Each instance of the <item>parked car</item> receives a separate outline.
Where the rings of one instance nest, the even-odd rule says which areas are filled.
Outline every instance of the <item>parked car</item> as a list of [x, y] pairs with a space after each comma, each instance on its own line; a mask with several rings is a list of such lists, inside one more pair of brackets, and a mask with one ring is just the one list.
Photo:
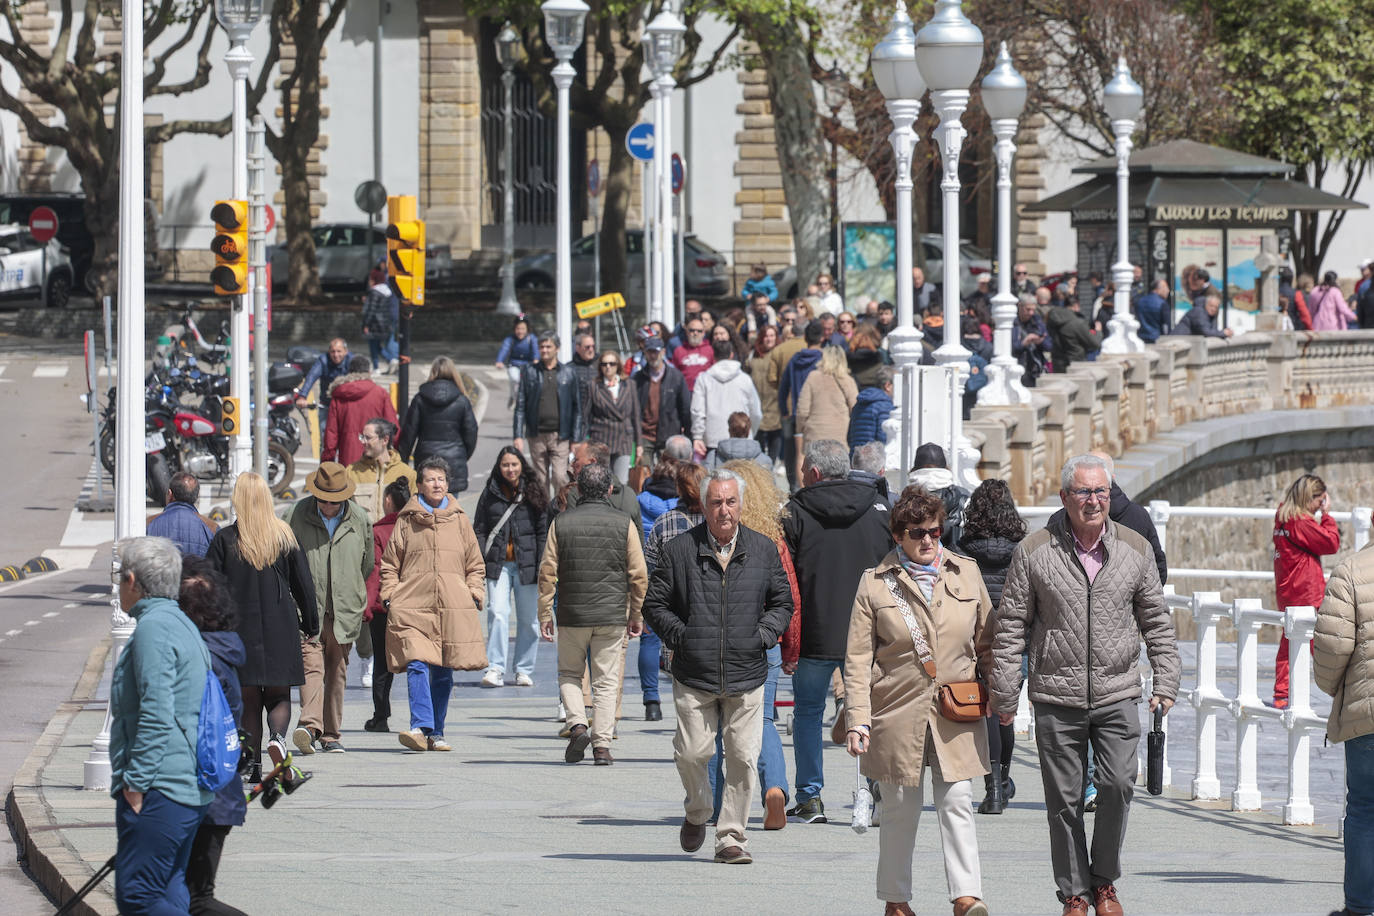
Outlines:
[[74, 285], [74, 271], [68, 251], [56, 238], [40, 244], [25, 225], [0, 225], [0, 299], [39, 298], [46, 292], [48, 307], [63, 308], [69, 301]]
[[[82, 192], [52, 192], [0, 194], [0, 226], [17, 225], [26, 227], [34, 210], [41, 206], [48, 206], [58, 217], [57, 241], [65, 250], [72, 276], [70, 284], [71, 289], [91, 291], [94, 285], [94, 277], [89, 274], [94, 252], [94, 240], [85, 223], [85, 198]], [[164, 274], [164, 266], [159, 262], [156, 241], [157, 212], [152, 200], [145, 200], [145, 237], [149, 238], [145, 251], [145, 280], [156, 280]]]
[[[685, 291], [690, 295], [720, 296], [731, 292], [725, 255], [690, 233], [684, 240]], [[556, 252], [545, 252], [518, 259], [514, 265], [516, 288], [535, 290], [551, 290], [555, 288]], [[571, 250], [573, 297], [578, 300], [588, 298], [595, 294], [595, 235], [588, 235], [576, 241]], [[639, 229], [626, 230], [627, 278], [642, 278], [644, 270], [643, 231]], [[676, 266], [676, 235], [674, 235], [672, 252]]]
[[[365, 223], [321, 223], [312, 227], [311, 233], [315, 246], [321, 286], [365, 288], [371, 267], [387, 257], [385, 225], [369, 226]], [[450, 278], [454, 270], [449, 245], [426, 246], [426, 281], [432, 284]], [[282, 289], [287, 285], [289, 260], [287, 245], [268, 245], [267, 258], [271, 268], [273, 289]], [[369, 258], [369, 232], [372, 244]]]

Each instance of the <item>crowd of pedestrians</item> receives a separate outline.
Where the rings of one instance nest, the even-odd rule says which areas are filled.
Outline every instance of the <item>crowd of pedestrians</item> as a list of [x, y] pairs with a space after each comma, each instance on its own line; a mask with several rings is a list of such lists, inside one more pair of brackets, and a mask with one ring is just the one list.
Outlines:
[[[1025, 682], [1034, 711], [1055, 889], [1066, 916], [1124, 913], [1118, 889], [1140, 734], [1139, 705], [1169, 710], [1178, 692], [1179, 659], [1162, 589], [1168, 566], [1147, 513], [1118, 487], [1108, 455], [1073, 456], [1060, 476], [1061, 511], [1030, 533], [1003, 480], [962, 488], [938, 445], [922, 444], [899, 492], [889, 489], [886, 461], [894, 378], [885, 340], [896, 320], [888, 302], [849, 312], [825, 275], [808, 298], [781, 303], [759, 264], [746, 307], [721, 316], [690, 301], [682, 326], [644, 325], [634, 336], [637, 352], [598, 351], [595, 337], [579, 327], [571, 363], [558, 360], [559, 338], [518, 318], [496, 361], [509, 372], [513, 426], [468, 514], [458, 505], [479, 433], [469, 381], [443, 356], [401, 416], [340, 340], [321, 359], [324, 453], [300, 500], [278, 517], [265, 481], [250, 471], [234, 483], [235, 522], [221, 528], [197, 512], [198, 482], [188, 473], [172, 477], [167, 509], [121, 549], [120, 598], [140, 624], [114, 673], [112, 747], [118, 840], [117, 895], [126, 912], [239, 912], [214, 899], [216, 871], [229, 830], [245, 822], [241, 786], [210, 793], [196, 783], [194, 755], [146, 736], [155, 690], [159, 729], [192, 730], [206, 678], [217, 678], [242, 729], [246, 781], [295, 754], [344, 753], [343, 676], [353, 649], [376, 658], [368, 732], [392, 732], [409, 752], [449, 752], [445, 729], [456, 671], [481, 671], [481, 687], [533, 687], [540, 639], [556, 643], [563, 761], [611, 767], [628, 660], [637, 666], [645, 721], [662, 721], [666, 677], [672, 677], [673, 757], [684, 794], [678, 844], [690, 854], [712, 837], [715, 862], [750, 864], [749, 810], [758, 798], [766, 831], [825, 822], [825, 744], [845, 746], [879, 802], [875, 892], [889, 916], [909, 913], [920, 882], [911, 864], [927, 780], [931, 783], [950, 903], [956, 916], [986, 915], [974, 814], [999, 816], [1014, 795], [1012, 719]], [[1337, 570], [1316, 630], [1318, 683], [1338, 696], [1330, 728], [1360, 774], [1373, 726], [1368, 672], [1348, 662], [1366, 651], [1374, 576], [1355, 559]], [[1090, 312], [1071, 278], [1052, 289], [1034, 284], [1018, 264], [1013, 350], [1027, 384], [1097, 353], [1111, 319], [1112, 288], [1097, 284]], [[1289, 487], [1275, 517], [1274, 564], [1280, 605], [1323, 605], [1321, 559], [1341, 546], [1323, 481], [1309, 473]], [[992, 329], [983, 285], [950, 317], [919, 269], [912, 276], [928, 351], [954, 333], [985, 367]], [[1328, 279], [1289, 298], [1317, 331], [1360, 318]], [[1370, 855], [1374, 798], [1351, 779], [1347, 858]], [[1173, 329], [1215, 335], [1218, 294], [1200, 269], [1190, 279], [1200, 298]], [[1167, 283], [1132, 291], [1144, 337], [1169, 332]], [[794, 709], [792, 778], [776, 724], [781, 676], [789, 675]], [[1370, 912], [1368, 870], [1347, 869], [1347, 912]], [[392, 725], [391, 691], [396, 675], [404, 676], [409, 720]], [[1273, 705], [1287, 705], [1287, 645], [1279, 647]], [[1136, 666], [1142, 642], [1153, 674], [1151, 695], [1143, 698]], [[301, 690], [293, 729], [291, 688]]]

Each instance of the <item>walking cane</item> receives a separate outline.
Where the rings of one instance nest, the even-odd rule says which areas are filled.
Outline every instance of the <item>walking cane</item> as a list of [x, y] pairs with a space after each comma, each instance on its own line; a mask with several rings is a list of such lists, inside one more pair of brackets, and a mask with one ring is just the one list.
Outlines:
[[116, 858], [113, 854], [98, 871], [72, 897], [57, 910], [55, 916], [63, 916], [71, 911], [74, 906], [79, 902], [99, 883], [110, 873], [114, 870]]

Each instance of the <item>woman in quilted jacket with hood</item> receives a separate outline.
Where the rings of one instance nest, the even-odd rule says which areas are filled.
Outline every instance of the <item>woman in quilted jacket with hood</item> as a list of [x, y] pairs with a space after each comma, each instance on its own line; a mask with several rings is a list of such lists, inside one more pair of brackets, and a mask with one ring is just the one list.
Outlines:
[[[1305, 473], [1289, 486], [1277, 511], [1273, 533], [1275, 585], [1278, 609], [1301, 606], [1320, 607], [1326, 586], [1320, 557], [1338, 552], [1340, 545], [1339, 529], [1330, 515], [1329, 494], [1322, 478]], [[1280, 638], [1275, 661], [1274, 707], [1287, 708], [1289, 691], [1289, 642], [1285, 632]]]

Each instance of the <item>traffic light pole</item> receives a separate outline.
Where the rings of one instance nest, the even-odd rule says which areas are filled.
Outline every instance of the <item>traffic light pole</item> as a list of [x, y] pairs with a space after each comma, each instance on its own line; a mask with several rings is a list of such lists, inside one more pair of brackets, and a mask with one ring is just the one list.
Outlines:
[[248, 135], [249, 193], [249, 279], [253, 305], [253, 407], [251, 413], [253, 468], [261, 477], [268, 478], [267, 455], [269, 410], [267, 389], [268, 373], [267, 365], [268, 337], [266, 310], [266, 224], [264, 126], [261, 116], [255, 116]]
[[[246, 46], [253, 26], [230, 26], [230, 47], [224, 59], [233, 81], [232, 138], [233, 157], [232, 168], [234, 199], [241, 200], [247, 198], [248, 184], [246, 108], [246, 85], [254, 58]], [[249, 346], [250, 327], [247, 295], [232, 297], [230, 333], [230, 395], [239, 398], [241, 404], [247, 405], [250, 400], [249, 385]], [[236, 479], [239, 474], [251, 469], [252, 449], [248, 436], [231, 437], [229, 460], [230, 476]], [[258, 409], [264, 409], [267, 405], [259, 404]]]

